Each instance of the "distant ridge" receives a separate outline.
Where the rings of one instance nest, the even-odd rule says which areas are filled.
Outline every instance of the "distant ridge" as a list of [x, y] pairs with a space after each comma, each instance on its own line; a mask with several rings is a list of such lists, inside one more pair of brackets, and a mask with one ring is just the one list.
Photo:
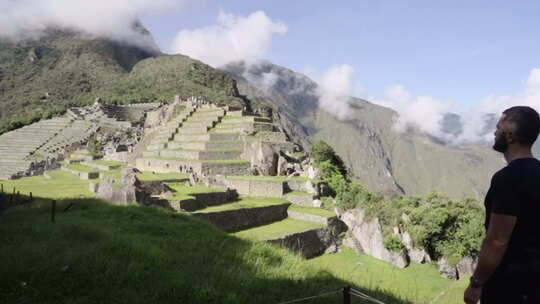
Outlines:
[[[491, 176], [495, 171], [503, 167], [504, 163], [501, 156], [486, 145], [472, 145], [464, 147], [450, 147], [426, 135], [411, 133], [399, 134], [392, 130], [392, 122], [397, 113], [391, 109], [376, 105], [365, 100], [351, 98], [351, 119], [340, 120], [318, 106], [318, 98], [315, 92], [317, 84], [306, 76], [269, 62], [264, 62], [257, 65], [249, 67], [241, 63], [228, 65], [225, 70], [237, 79], [240, 92], [252, 99], [256, 98], [263, 99], [281, 109], [280, 115], [285, 118], [288, 131], [298, 142], [312, 142], [318, 140], [323, 140], [329, 143], [345, 161], [354, 177], [374, 191], [388, 195], [420, 195], [438, 191], [456, 198], [482, 198], [487, 190]], [[271, 86], [256, 81], [263, 78], [265, 74], [272, 74], [275, 80]]]

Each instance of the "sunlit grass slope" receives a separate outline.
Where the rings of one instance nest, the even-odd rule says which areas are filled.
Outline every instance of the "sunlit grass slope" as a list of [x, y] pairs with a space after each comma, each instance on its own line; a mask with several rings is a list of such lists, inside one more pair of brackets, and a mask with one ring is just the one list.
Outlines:
[[[266, 244], [246, 241], [227, 234], [195, 218], [150, 207], [117, 207], [90, 200], [80, 201], [66, 212], [57, 214], [56, 223], [51, 223], [49, 217], [49, 204], [36, 204], [13, 208], [0, 216], [0, 298], [5, 303], [226, 303], [277, 303], [287, 300], [338, 289], [348, 283], [337, 278], [318, 263], [314, 266], [289, 252]], [[372, 290], [368, 292], [384, 299], [389, 303], [409, 303]], [[340, 294], [311, 303], [340, 303]], [[58, 210], [62, 210], [69, 201], [59, 202]]]
[[436, 267], [428, 264], [419, 264], [413, 263], [403, 270], [395, 267], [390, 264], [367, 255], [355, 253], [352, 249], [345, 249], [337, 254], [328, 254], [306, 261], [306, 263], [316, 269], [323, 269], [340, 279], [351, 282], [369, 289], [375, 287], [400, 296], [413, 303], [454, 304], [463, 303], [462, 298], [463, 292], [467, 284], [468, 280], [455, 281], [446, 279], [440, 275]]
[[48, 173], [51, 178], [49, 180], [43, 176], [36, 176], [23, 178], [15, 180], [0, 180], [0, 184], [2, 184], [5, 192], [10, 193], [12, 192], [14, 188], [22, 194], [28, 195], [31, 191], [34, 197], [48, 198], [52, 199], [71, 198], [85, 198], [94, 197], [93, 193], [89, 191], [89, 183], [92, 181], [84, 180], [80, 180], [78, 177], [71, 173], [66, 171], [56, 170]]

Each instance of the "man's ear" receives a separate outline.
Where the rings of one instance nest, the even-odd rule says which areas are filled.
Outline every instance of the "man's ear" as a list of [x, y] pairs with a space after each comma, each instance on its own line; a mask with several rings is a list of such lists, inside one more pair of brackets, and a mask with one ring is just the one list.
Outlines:
[[516, 137], [516, 133], [512, 131], [506, 131], [504, 134], [506, 138], [508, 144], [510, 144], [518, 142], [518, 138]]

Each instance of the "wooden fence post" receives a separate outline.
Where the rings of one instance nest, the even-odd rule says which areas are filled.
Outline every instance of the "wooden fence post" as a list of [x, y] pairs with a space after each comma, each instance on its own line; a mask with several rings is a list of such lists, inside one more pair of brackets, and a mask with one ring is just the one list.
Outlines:
[[351, 288], [350, 286], [345, 286], [343, 289], [343, 304], [351, 304], [351, 296], [350, 292]]
[[30, 198], [30, 202], [34, 201], [33, 200], [33, 195], [31, 191], [29, 194]]
[[56, 201], [54, 200], [52, 201], [51, 212], [51, 222], [54, 223], [55, 221], [56, 204]]

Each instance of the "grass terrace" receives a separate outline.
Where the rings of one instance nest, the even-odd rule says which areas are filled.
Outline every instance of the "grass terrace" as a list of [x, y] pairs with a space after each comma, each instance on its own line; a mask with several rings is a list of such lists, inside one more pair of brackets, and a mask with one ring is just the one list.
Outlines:
[[201, 210], [197, 210], [197, 212], [204, 212], [202, 213], [211, 212], [217, 212], [221, 211], [241, 209], [262, 207], [283, 204], [289, 202], [282, 198], [261, 198], [241, 197], [241, 198], [226, 204], [215, 206], [211, 206]]
[[175, 191], [175, 192], [172, 198], [174, 200], [194, 198], [192, 195], [202, 193], [213, 193], [224, 192], [224, 189], [208, 187], [203, 184], [199, 184], [191, 186], [187, 186], [182, 183], [168, 183], [167, 185]]
[[77, 163], [73, 163], [75, 164], [71, 164], [67, 165], [68, 168], [82, 172], [99, 172], [99, 170], [86, 165], [81, 164]]
[[312, 222], [286, 218], [286, 219], [263, 226], [253, 228], [245, 230], [240, 231], [232, 234], [238, 237], [251, 240], [260, 241], [278, 238], [290, 234], [300, 232], [323, 227], [324, 225]]
[[435, 267], [429, 264], [417, 264], [413, 263], [405, 269], [400, 269], [395, 267], [390, 264], [367, 255], [359, 254], [350, 249], [346, 248], [338, 253], [325, 255], [306, 261], [307, 264], [312, 266], [317, 269], [324, 269], [329, 271], [329, 273], [343, 280], [354, 282], [369, 289], [372, 288], [379, 288], [385, 291], [390, 291], [395, 294], [399, 294], [413, 303], [454, 304], [463, 303], [463, 292], [467, 285], [468, 280], [453, 281], [443, 278]]
[[303, 206], [292, 204], [289, 208], [289, 210], [304, 213], [318, 216], [325, 217], [327, 218], [336, 216], [336, 214], [332, 211], [320, 208]]
[[110, 166], [123, 166], [124, 164], [124, 163], [116, 161], [112, 161], [99, 159], [100, 160], [93, 160], [92, 162], [99, 165]]
[[[76, 203], [68, 212], [59, 214], [55, 223], [50, 223], [49, 204], [16, 207], [3, 214], [0, 229], [0, 274], [0, 297], [4, 303], [131, 303], [276, 303], [338, 289], [347, 284], [331, 275], [327, 271], [308, 267], [302, 259], [285, 250], [263, 243], [256, 243], [233, 237], [196, 218], [169, 212], [159, 208], [135, 206], [121, 207], [107, 205], [95, 200], [80, 201], [59, 202], [58, 208], [63, 209], [71, 202]], [[338, 294], [333, 297], [321, 299], [311, 303], [340, 303], [342, 297]]]
[[33, 196], [51, 199], [74, 198], [87, 198], [94, 197], [94, 194], [89, 191], [89, 185], [90, 181], [81, 180], [69, 172], [61, 170], [49, 171], [48, 175], [52, 178], [48, 179], [43, 176], [39, 176], [27, 177], [15, 180], [1, 181], [0, 182], [3, 186], [5, 192], [10, 193], [14, 187], [23, 194], [27, 195], [32, 191]]

